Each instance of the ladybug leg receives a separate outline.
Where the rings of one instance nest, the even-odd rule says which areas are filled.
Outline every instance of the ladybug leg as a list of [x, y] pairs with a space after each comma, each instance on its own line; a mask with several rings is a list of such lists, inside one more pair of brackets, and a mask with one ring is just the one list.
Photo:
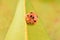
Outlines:
[[29, 16], [28, 14], [27, 17]]

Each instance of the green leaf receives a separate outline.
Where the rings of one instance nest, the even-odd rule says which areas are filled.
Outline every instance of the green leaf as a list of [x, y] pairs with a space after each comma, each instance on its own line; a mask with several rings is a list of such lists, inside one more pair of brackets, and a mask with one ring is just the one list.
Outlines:
[[25, 7], [24, 3], [26, 2], [23, 0], [19, 0], [16, 11], [14, 18], [11, 24], [9, 29], [5, 38], [5, 40], [25, 40], [25, 24], [26, 26], [25, 22], [25, 18], [24, 17], [25, 13], [24, 9], [25, 10], [24, 6]]
[[43, 4], [40, 4], [39, 0], [26, 0], [26, 11], [27, 13], [31, 11], [33, 12], [37, 12], [36, 13], [38, 16], [38, 22], [34, 25], [28, 25], [27, 23], [28, 35], [28, 40], [50, 40], [50, 38], [45, 27], [45, 24], [42, 19], [41, 12], [44, 8], [40, 8], [44, 6], [40, 6]]

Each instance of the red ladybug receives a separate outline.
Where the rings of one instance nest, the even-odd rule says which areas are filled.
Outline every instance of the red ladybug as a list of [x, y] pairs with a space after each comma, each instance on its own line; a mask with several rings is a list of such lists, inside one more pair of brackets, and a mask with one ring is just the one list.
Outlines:
[[26, 23], [29, 24], [35, 24], [37, 22], [38, 18], [38, 16], [33, 12], [29, 12], [26, 16]]

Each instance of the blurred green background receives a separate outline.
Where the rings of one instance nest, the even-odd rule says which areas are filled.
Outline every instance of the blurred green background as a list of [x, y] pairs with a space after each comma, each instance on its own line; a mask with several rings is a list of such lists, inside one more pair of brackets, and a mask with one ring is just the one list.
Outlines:
[[27, 23], [28, 35], [28, 40], [60, 40], [60, 31], [59, 33], [60, 29], [59, 31], [60, 27], [60, 1], [58, 0], [26, 0], [26, 11], [27, 13], [33, 11], [31, 12], [35, 12], [38, 16], [38, 23], [37, 23], [34, 25], [28, 25]]
[[11, 23], [14, 16], [17, 4], [18, 0], [0, 0], [0, 40], [4, 40], [6, 34], [8, 30]]

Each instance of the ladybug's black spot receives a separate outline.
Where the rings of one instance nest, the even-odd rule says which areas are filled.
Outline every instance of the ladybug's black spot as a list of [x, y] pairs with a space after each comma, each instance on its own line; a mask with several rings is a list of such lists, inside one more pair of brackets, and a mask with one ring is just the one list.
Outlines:
[[34, 17], [31, 18], [34, 19]]
[[29, 16], [32, 17], [32, 15]]
[[34, 22], [36, 22], [35, 19]]
[[33, 19], [35, 18], [31, 15], [29, 16]]

